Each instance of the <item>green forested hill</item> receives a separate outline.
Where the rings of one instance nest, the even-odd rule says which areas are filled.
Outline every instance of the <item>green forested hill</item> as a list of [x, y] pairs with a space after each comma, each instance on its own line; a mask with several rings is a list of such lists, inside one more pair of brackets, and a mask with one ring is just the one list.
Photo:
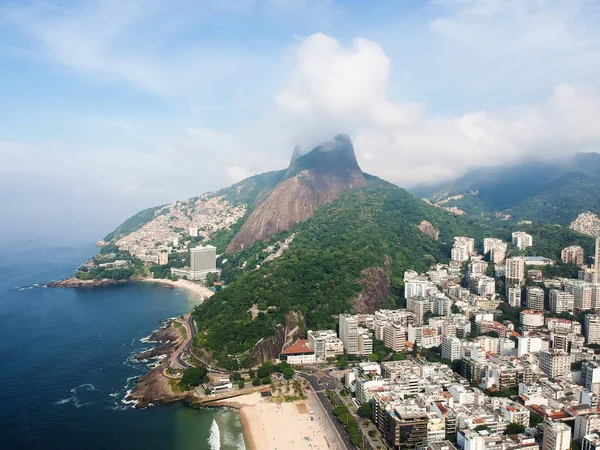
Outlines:
[[[443, 207], [455, 206], [470, 215], [476, 216], [493, 217], [496, 212], [507, 214], [514, 220], [529, 220], [539, 223], [553, 223], [567, 225], [583, 212], [590, 211], [600, 214], [600, 153], [578, 153], [566, 159], [556, 162], [529, 162], [505, 167], [477, 168], [470, 171], [458, 179], [440, 186], [415, 188], [413, 193], [436, 202], [443, 201]], [[447, 199], [462, 195], [462, 198]]]
[[[239, 354], [253, 347], [260, 338], [272, 335], [276, 324], [282, 323], [287, 312], [292, 310], [302, 312], [308, 328], [335, 328], [335, 320], [332, 315], [351, 310], [351, 300], [360, 290], [361, 271], [370, 267], [385, 267], [391, 281], [392, 300], [398, 300], [403, 287], [402, 278], [405, 269], [426, 270], [433, 261], [448, 261], [452, 240], [455, 235], [468, 235], [481, 239], [488, 235], [508, 234], [506, 231], [493, 231], [425, 203], [401, 188], [373, 177], [368, 177], [367, 187], [346, 191], [333, 203], [320, 207], [311, 219], [301, 224], [294, 230], [296, 237], [289, 249], [279, 258], [245, 274], [193, 311], [200, 331], [198, 344], [205, 346], [217, 356]], [[424, 219], [440, 230], [440, 239], [436, 241], [419, 230], [418, 225]], [[248, 312], [254, 303], [262, 310], [273, 307], [253, 320]], [[388, 267], [384, 264], [388, 256], [392, 260]]]

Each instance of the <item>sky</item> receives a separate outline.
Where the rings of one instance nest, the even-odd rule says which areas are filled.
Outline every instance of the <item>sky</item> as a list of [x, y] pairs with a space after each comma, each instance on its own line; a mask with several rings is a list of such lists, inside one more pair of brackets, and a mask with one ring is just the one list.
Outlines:
[[55, 1], [4, 0], [0, 5], [0, 198], [3, 204], [0, 241], [26, 239], [98, 239], [140, 209], [188, 198], [229, 185], [250, 175], [286, 167], [295, 144], [307, 150], [342, 132], [351, 136], [361, 169], [407, 188], [455, 179], [471, 167], [517, 163], [524, 159], [559, 159], [580, 151], [600, 151], [600, 2], [594, 0], [99, 0]]

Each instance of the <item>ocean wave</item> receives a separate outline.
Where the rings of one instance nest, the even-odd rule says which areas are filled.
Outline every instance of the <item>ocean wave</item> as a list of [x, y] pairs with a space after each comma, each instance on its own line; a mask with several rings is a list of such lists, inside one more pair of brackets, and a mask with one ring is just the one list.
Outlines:
[[71, 397], [59, 400], [53, 403], [56, 405], [61, 405], [72, 401], [75, 400], [75, 397], [71, 396]]
[[70, 389], [70, 391], [73, 395], [71, 397], [58, 400], [53, 404], [58, 405], [62, 405], [71, 403], [77, 408], [79, 408], [97, 403], [99, 394], [102, 394], [102, 391], [91, 384], [85, 383]]
[[210, 435], [208, 439], [208, 441], [211, 450], [220, 450], [221, 446], [220, 433], [219, 427], [215, 419], [213, 419], [210, 430]]

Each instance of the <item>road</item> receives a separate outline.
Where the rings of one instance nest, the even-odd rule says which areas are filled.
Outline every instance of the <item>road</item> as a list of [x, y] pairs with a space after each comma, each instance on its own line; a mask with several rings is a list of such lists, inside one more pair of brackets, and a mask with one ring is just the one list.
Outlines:
[[196, 334], [196, 326], [193, 319], [190, 314], [186, 314], [183, 319], [183, 324], [186, 330], [186, 337], [183, 343], [179, 347], [171, 356], [169, 361], [169, 365], [174, 369], [184, 369], [188, 368], [192, 366], [183, 360], [181, 356], [183, 352], [188, 353], [194, 338]]
[[320, 384], [318, 380], [315, 376], [302, 373], [297, 373], [309, 382], [316, 397], [326, 414], [331, 427], [338, 435], [339, 439], [344, 445], [344, 450], [355, 450], [356, 448], [352, 443], [346, 430], [333, 413], [333, 408], [325, 394], [324, 385], [327, 389], [331, 390], [335, 389], [336, 381], [328, 377], [323, 377]]

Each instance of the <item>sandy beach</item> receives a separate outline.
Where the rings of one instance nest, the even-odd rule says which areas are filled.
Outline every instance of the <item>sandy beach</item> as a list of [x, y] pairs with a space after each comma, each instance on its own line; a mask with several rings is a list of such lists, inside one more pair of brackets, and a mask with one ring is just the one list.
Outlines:
[[164, 285], [170, 285], [179, 288], [185, 289], [191, 294], [190, 299], [194, 301], [201, 302], [215, 294], [214, 292], [205, 286], [201, 284], [185, 280], [180, 279], [176, 281], [173, 281], [169, 279], [163, 279], [145, 278], [141, 280], [145, 282], [156, 283]]
[[229, 403], [233, 406], [240, 407], [240, 418], [248, 450], [282, 450], [311, 449], [330, 449], [323, 430], [315, 416], [315, 421], [311, 421], [312, 415], [308, 413], [308, 406], [306, 401], [291, 402], [278, 404], [262, 398], [259, 392], [222, 401], [219, 403], [225, 404]]

